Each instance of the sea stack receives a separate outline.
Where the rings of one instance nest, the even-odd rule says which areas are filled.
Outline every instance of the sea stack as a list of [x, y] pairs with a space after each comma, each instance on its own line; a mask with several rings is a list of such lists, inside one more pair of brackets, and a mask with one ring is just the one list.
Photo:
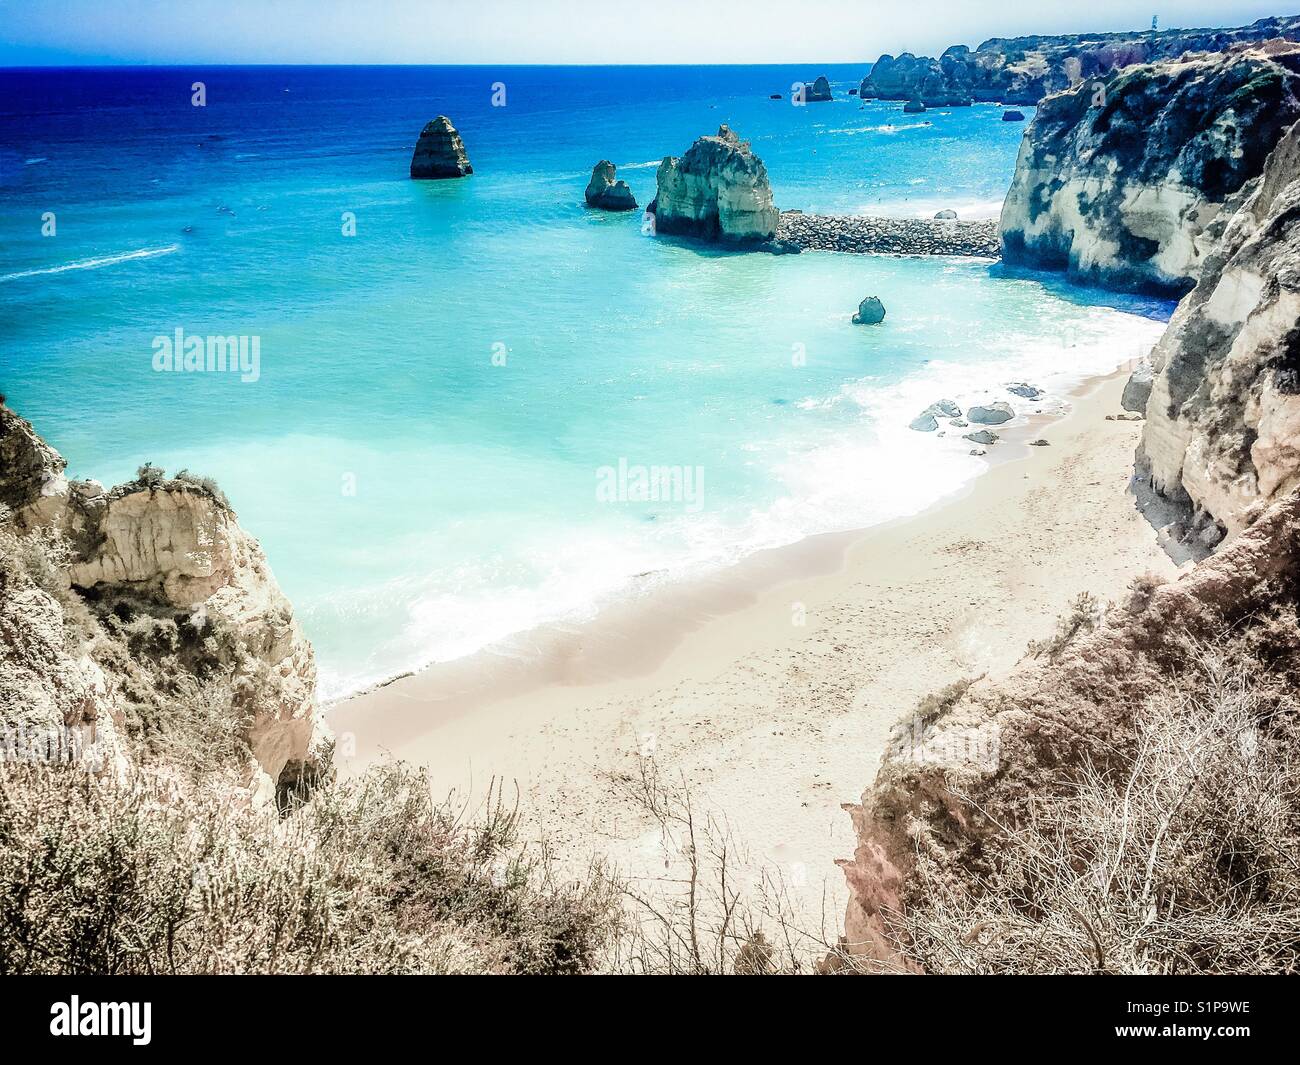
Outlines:
[[436, 179], [459, 178], [473, 173], [460, 135], [447, 117], [440, 115], [425, 126], [420, 135], [411, 160], [410, 175], [412, 179]]
[[608, 160], [602, 160], [595, 165], [585, 192], [585, 201], [589, 206], [609, 211], [624, 211], [636, 209], [638, 205], [630, 188], [625, 181], [615, 180], [616, 166]]
[[761, 244], [774, 238], [779, 220], [764, 163], [724, 124], [715, 136], [700, 137], [682, 157], [665, 157], [657, 172], [657, 195], [648, 208], [655, 216], [655, 231], [660, 234], [674, 234], [731, 244]]
[[803, 96], [804, 102], [830, 102], [833, 98], [829, 80], [824, 76], [818, 76], [813, 83], [804, 83], [803, 88]]

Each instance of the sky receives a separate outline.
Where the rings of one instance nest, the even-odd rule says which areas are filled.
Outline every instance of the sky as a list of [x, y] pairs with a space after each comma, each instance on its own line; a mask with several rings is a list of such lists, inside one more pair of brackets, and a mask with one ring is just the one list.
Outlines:
[[597, 0], [0, 0], [0, 66], [65, 64], [344, 63], [542, 63], [546, 64], [860, 62], [903, 51], [935, 55], [954, 42], [974, 46], [987, 37], [1043, 33], [1148, 29], [1157, 14], [1162, 28], [1243, 25], [1260, 17], [1295, 13], [1266, 3], [1144, 0], [1072, 0], [905, 0]]

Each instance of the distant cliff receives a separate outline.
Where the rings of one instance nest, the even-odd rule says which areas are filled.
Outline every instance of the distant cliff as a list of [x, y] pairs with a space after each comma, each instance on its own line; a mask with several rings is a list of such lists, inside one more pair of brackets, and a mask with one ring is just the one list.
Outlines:
[[1181, 296], [1194, 285], [1216, 239], [1210, 228], [1231, 196], [1262, 171], [1264, 162], [1282, 134], [1300, 115], [1300, 45], [1275, 42], [1129, 68], [1104, 79], [1086, 82], [1044, 99], [1025, 135], [1000, 221], [1005, 261], [1066, 270], [1079, 281], [1120, 289]]
[[1134, 33], [1105, 33], [989, 39], [972, 50], [964, 45], [953, 45], [937, 59], [905, 53], [899, 56], [881, 55], [861, 84], [859, 94], [863, 99], [910, 100], [918, 97], [928, 106], [959, 105], [977, 101], [1033, 105], [1049, 94], [1125, 66], [1177, 57], [1194, 52], [1221, 51], [1238, 43], [1280, 38], [1300, 41], [1300, 15], [1262, 19], [1249, 26], [1229, 29], [1175, 29]]

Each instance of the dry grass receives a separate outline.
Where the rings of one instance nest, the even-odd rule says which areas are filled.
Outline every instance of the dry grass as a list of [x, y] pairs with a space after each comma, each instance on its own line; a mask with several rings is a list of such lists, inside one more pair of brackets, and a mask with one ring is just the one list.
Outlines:
[[923, 847], [919, 847], [906, 915], [893, 915], [901, 951], [934, 973], [1288, 973], [1300, 970], [1300, 759], [1296, 691], [1235, 641], [1217, 645], [1193, 644], [1186, 649], [1188, 665], [1169, 689], [1143, 706], [1136, 715], [1136, 744], [1127, 756], [1103, 768], [1090, 760], [1063, 775], [1060, 788], [1032, 797], [1025, 816], [1009, 824], [967, 796], [972, 811], [995, 828], [980, 850], [991, 871], [979, 877], [956, 878]]
[[619, 921], [617, 889], [596, 869], [581, 883], [556, 884], [544, 854], [533, 853], [518, 842], [518, 815], [497, 791], [480, 810], [432, 800], [424, 775], [399, 766], [385, 766], [352, 783], [327, 783], [289, 817], [232, 805], [226, 789], [193, 790], [153, 773], [137, 772], [125, 783], [94, 777], [75, 767], [0, 763], [0, 973], [17, 974], [489, 972], [562, 974], [587, 971], [601, 956]]

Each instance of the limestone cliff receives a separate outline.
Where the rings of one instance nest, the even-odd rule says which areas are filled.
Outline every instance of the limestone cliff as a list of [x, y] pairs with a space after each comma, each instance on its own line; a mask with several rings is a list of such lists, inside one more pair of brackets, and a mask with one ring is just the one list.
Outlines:
[[1300, 46], [1276, 45], [1203, 55], [1130, 68], [1099, 83], [1088, 82], [1044, 99], [1025, 135], [1000, 221], [1004, 260], [1038, 267], [1064, 268], [1079, 282], [1182, 296], [1195, 282], [1216, 241], [1211, 227], [1230, 197], [1259, 173], [1282, 132], [1300, 117]]
[[1225, 50], [1235, 44], [1278, 38], [1300, 40], [1300, 16], [1261, 19], [1249, 26], [1229, 29], [1178, 29], [1137, 33], [1099, 33], [986, 40], [973, 50], [962, 44], [948, 48], [938, 59], [905, 53], [897, 57], [882, 54], [860, 85], [859, 95], [864, 99], [909, 100], [919, 98], [928, 106], [957, 106], [976, 101], [1034, 105], [1046, 96], [1129, 65], [1177, 58], [1189, 53]]
[[738, 244], [766, 242], [774, 238], [779, 220], [764, 163], [724, 124], [715, 136], [700, 137], [682, 157], [666, 157], [657, 171], [657, 195], [648, 208], [655, 216], [655, 232], [662, 234], [678, 234], [706, 240]]
[[1206, 260], [1197, 287], [1182, 301], [1152, 356], [1155, 372], [1138, 459], [1139, 472], [1160, 492], [1193, 508], [1194, 529], [1212, 538], [1240, 531], [1250, 506], [1291, 493], [1300, 483], [1300, 127], [1298, 123], [1284, 134], [1259, 177], [1238, 195], [1239, 208], [1224, 214], [1215, 232], [1221, 232], [1219, 243]]
[[227, 502], [211, 484], [189, 476], [169, 479], [147, 466], [140, 480], [105, 491], [96, 481], [67, 481], [64, 460], [15, 412], [0, 405], [0, 535], [5, 549], [0, 554], [0, 709], [3, 727], [22, 732], [29, 741], [71, 729], [87, 756], [112, 764], [140, 755], [157, 736], [160, 719], [180, 704], [212, 706], [214, 715], [228, 714], [249, 757], [242, 781], [259, 801], [271, 798], [287, 774], [292, 777], [314, 762], [327, 735], [314, 703], [315, 669], [313, 654], [255, 539], [242, 530]]

